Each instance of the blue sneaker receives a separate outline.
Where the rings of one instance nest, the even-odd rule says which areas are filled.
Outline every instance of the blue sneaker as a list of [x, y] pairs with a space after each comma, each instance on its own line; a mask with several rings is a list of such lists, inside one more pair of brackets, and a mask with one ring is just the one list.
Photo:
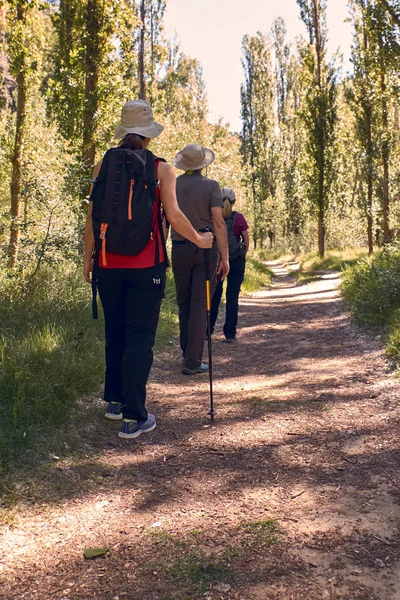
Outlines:
[[121, 420], [122, 418], [122, 404], [118, 402], [109, 402], [104, 416], [108, 419], [113, 420]]
[[138, 421], [127, 419], [123, 419], [120, 431], [118, 433], [118, 437], [125, 439], [131, 439], [139, 437], [142, 433], [146, 433], [151, 431], [156, 428], [156, 419], [154, 415], [148, 413], [148, 417], [146, 421]]

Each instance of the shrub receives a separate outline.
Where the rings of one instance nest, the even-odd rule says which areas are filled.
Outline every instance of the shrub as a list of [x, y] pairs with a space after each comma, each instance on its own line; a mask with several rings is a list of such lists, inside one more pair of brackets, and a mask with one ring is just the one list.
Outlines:
[[362, 322], [372, 326], [382, 326], [389, 325], [395, 313], [400, 307], [400, 246], [391, 246], [371, 257], [362, 259], [355, 265], [345, 269], [341, 286], [342, 295], [351, 312]]

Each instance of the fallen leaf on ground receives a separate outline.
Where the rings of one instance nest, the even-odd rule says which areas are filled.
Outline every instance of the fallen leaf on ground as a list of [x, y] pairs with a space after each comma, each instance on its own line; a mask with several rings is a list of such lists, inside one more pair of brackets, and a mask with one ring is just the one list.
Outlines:
[[90, 559], [91, 559], [106, 555], [109, 551], [109, 548], [85, 548], [83, 552], [85, 558]]

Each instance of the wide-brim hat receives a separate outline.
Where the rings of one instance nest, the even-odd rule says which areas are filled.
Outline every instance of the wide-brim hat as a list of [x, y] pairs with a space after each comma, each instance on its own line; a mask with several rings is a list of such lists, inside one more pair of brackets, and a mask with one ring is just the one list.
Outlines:
[[116, 127], [114, 135], [115, 139], [120, 139], [124, 137], [128, 134], [136, 134], [150, 138], [157, 138], [162, 132], [165, 127], [154, 120], [152, 109], [150, 105], [144, 100], [132, 100], [123, 105], [120, 124]]
[[227, 199], [231, 204], [236, 201], [236, 198], [234, 190], [231, 188], [225, 187], [221, 189], [222, 193], [223, 200]]
[[208, 166], [214, 161], [215, 157], [214, 153], [209, 148], [205, 148], [198, 144], [188, 144], [180, 151], [175, 156], [173, 162], [176, 168], [184, 171], [199, 170]]

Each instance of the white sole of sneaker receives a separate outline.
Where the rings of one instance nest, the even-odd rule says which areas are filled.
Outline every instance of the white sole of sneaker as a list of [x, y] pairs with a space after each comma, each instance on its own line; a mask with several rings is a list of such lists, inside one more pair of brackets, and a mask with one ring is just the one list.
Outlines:
[[151, 427], [145, 430], [139, 430], [131, 434], [127, 434], [120, 431], [118, 433], [118, 437], [124, 439], [134, 439], [138, 437], [143, 433], [147, 433], [154, 430], [156, 427], [156, 423], [154, 423]]
[[107, 411], [104, 415], [105, 418], [111, 420], [122, 420], [122, 413], [118, 415], [111, 413], [107, 413]]

